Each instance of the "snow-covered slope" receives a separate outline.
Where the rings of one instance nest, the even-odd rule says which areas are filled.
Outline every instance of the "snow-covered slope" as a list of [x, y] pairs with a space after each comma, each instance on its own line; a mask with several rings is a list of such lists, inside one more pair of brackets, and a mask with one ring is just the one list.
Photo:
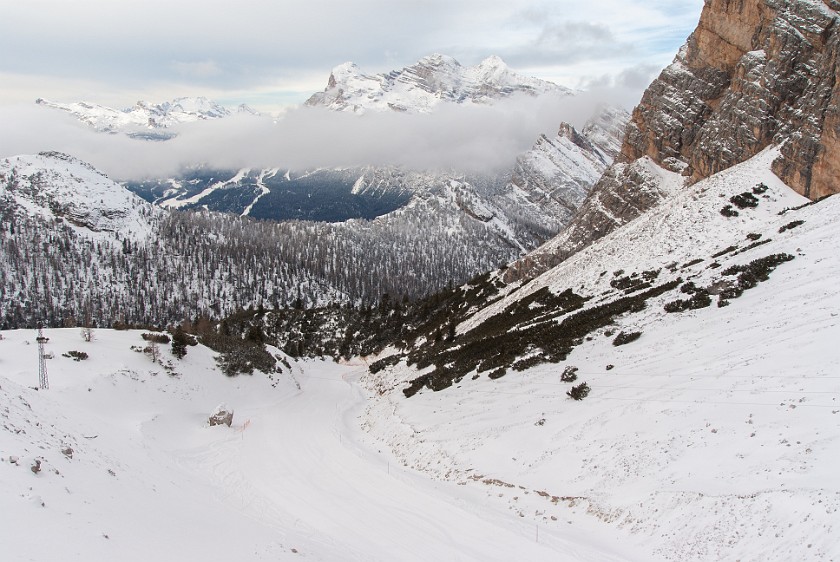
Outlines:
[[[810, 205], [769, 171], [778, 149], [769, 149], [752, 159], [672, 195], [665, 202], [525, 285], [503, 287], [498, 299], [463, 316], [454, 341], [442, 347], [418, 340], [418, 349], [429, 348], [434, 367], [418, 371], [402, 363], [365, 378], [381, 398], [365, 413], [371, 432], [387, 441], [406, 464], [498, 497], [516, 514], [552, 529], [597, 520], [633, 534], [646, 551], [645, 560], [837, 560], [840, 550], [833, 536], [840, 527], [840, 478], [835, 468], [840, 450], [839, 355], [835, 341], [840, 329], [840, 299], [832, 286], [840, 273], [839, 200], [832, 198]], [[552, 325], [574, 317], [590, 320], [592, 330], [569, 343], [561, 364], [541, 357], [556, 352]], [[405, 383], [431, 371], [434, 377], [456, 376], [451, 387], [436, 393], [424, 388], [411, 398], [404, 397]], [[477, 352], [472, 337], [483, 329], [481, 361], [495, 365], [496, 356], [505, 358], [506, 371], [457, 370]], [[567, 289], [590, 298], [568, 314], [547, 303]], [[578, 403], [565, 394], [582, 381], [591, 387], [590, 395]], [[496, 337], [493, 327], [518, 314], [526, 319]], [[560, 375], [569, 366], [578, 367], [576, 383], [561, 382]], [[754, 266], [769, 256], [782, 256], [767, 271]], [[640, 335], [623, 346], [613, 343], [618, 333]], [[599, 325], [594, 311], [622, 313]], [[685, 304], [681, 312], [665, 312], [665, 303]], [[758, 205], [736, 210], [731, 198], [749, 202]], [[532, 337], [519, 348], [519, 333]], [[439, 377], [424, 384], [444, 387]]]
[[[633, 551], [623, 533], [579, 528], [540, 529], [473, 489], [431, 480], [403, 466], [361, 430], [359, 417], [367, 396], [354, 382], [361, 367], [315, 362], [291, 362], [280, 354], [280, 373], [226, 378], [215, 367], [212, 353], [202, 346], [191, 347], [183, 360], [174, 359], [164, 348], [160, 364], [130, 349], [147, 345], [136, 331], [95, 330], [93, 342], [84, 342], [76, 329], [46, 330], [50, 389], [37, 391], [35, 331], [4, 332], [0, 341], [0, 507], [3, 517], [3, 560], [55, 561], [162, 560], [445, 560], [482, 561], [497, 559], [619, 561]], [[208, 418], [221, 402], [234, 411], [232, 425], [209, 427]], [[63, 355], [73, 350], [89, 356], [79, 363]]]
[[515, 94], [538, 95], [542, 94], [571, 95], [571, 91], [555, 84], [515, 73], [497, 56], [490, 56], [475, 66], [465, 67], [449, 56], [434, 54], [421, 59], [416, 64], [384, 74], [368, 75], [353, 63], [345, 63], [333, 68], [325, 91], [316, 93], [307, 100], [306, 105], [327, 107], [334, 110], [361, 113], [368, 111], [394, 111], [416, 113], [427, 113], [441, 103], [461, 103], [486, 104]]
[[51, 220], [64, 221], [73, 226], [81, 233], [107, 232], [117, 236], [145, 240], [150, 234], [152, 229], [151, 222], [163, 213], [89, 165], [71, 156], [54, 152], [36, 155], [17, 156], [0, 160], [0, 209], [6, 212], [13, 212], [17, 209]]
[[[165, 130], [178, 124], [222, 118], [232, 115], [233, 111], [205, 97], [183, 97], [160, 103], [151, 103], [139, 100], [132, 108], [116, 109], [89, 102], [59, 103], [39, 98], [35, 102], [44, 107], [65, 111], [98, 131], [113, 133], [124, 133], [140, 138], [147, 138], [153, 140], [164, 140], [172, 137], [174, 133]], [[243, 104], [234, 111], [238, 112], [255, 113], [255, 111]]]

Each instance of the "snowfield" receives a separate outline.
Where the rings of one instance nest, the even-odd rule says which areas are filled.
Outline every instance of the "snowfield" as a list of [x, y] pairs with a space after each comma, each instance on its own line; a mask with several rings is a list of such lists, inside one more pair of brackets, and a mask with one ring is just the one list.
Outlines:
[[[172, 361], [175, 375], [129, 347], [145, 345], [138, 331], [95, 330], [95, 341], [85, 344], [77, 329], [46, 329], [50, 389], [37, 391], [37, 349], [34, 330], [4, 332], [0, 345], [0, 510], [3, 514], [3, 558], [9, 560], [297, 560], [480, 560], [524, 558], [530, 560], [623, 560], [625, 551], [617, 539], [578, 534], [577, 529], [541, 530], [469, 488], [435, 480], [400, 466], [394, 457], [362, 431], [358, 420], [368, 397], [354, 381], [364, 366], [317, 362], [294, 363], [282, 373], [228, 378], [215, 369], [210, 350], [193, 346], [182, 363], [163, 352], [164, 361]], [[222, 401], [236, 410], [232, 427], [209, 427], [207, 418]], [[61, 355], [71, 350], [87, 352], [90, 359], [78, 362]]]

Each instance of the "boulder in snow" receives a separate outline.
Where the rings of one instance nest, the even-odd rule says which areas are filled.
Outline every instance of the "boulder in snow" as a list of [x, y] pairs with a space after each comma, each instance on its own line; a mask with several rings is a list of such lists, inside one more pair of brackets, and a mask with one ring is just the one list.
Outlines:
[[210, 426], [222, 425], [223, 424], [229, 427], [231, 426], [234, 413], [235, 412], [224, 404], [220, 404], [214, 411], [214, 412], [209, 418], [209, 422]]

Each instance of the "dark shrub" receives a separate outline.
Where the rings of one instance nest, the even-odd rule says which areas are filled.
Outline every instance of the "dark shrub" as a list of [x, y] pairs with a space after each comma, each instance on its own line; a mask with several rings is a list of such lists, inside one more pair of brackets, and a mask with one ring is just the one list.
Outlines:
[[731, 205], [727, 205], [720, 209], [720, 214], [725, 217], [730, 218], [739, 216], [739, 213]]
[[63, 357], [72, 358], [73, 360], [78, 362], [84, 360], [88, 359], [89, 355], [85, 352], [77, 351], [73, 350], [62, 354]]
[[578, 378], [576, 373], [578, 370], [578, 368], [574, 366], [567, 366], [561, 375], [560, 380], [563, 382], [574, 382]]
[[779, 228], [779, 233], [782, 233], [786, 231], [797, 227], [804, 223], [806, 221], [801, 220], [797, 220], [786, 224]]
[[506, 374], [506, 369], [502, 367], [495, 370], [489, 373], [488, 377], [491, 379], [496, 379], [500, 378]]
[[733, 245], [726, 248], [716, 253], [711, 256], [713, 258], [717, 258], [734, 251], [738, 249], [738, 247]]
[[680, 287], [680, 291], [683, 293], [689, 294], [693, 294], [697, 291], [697, 287], [696, 286], [693, 282], [689, 281], [684, 284]]
[[216, 362], [225, 375], [232, 377], [241, 374], [253, 374], [254, 370], [258, 370], [265, 373], [273, 373], [276, 369], [276, 362], [273, 356], [267, 352], [263, 346], [256, 344], [242, 342], [245, 344], [223, 352], [220, 356], [216, 358]]
[[711, 300], [708, 290], [701, 288], [696, 288], [691, 298], [687, 299], [679, 299], [669, 302], [664, 305], [664, 310], [669, 313], [680, 312], [688, 310], [704, 308], [710, 306]]
[[743, 192], [730, 198], [730, 202], [740, 209], [753, 208], [757, 207], [759, 202], [757, 198], [752, 193], [748, 192]]
[[171, 352], [176, 358], [181, 359], [187, 355], [187, 346], [192, 346], [197, 345], [197, 341], [195, 337], [186, 333], [179, 328], [173, 332], [172, 337]]
[[621, 346], [639, 339], [643, 332], [625, 332], [621, 331], [616, 337], [613, 342], [613, 346]]
[[386, 368], [386, 367], [393, 366], [399, 363], [402, 357], [399, 355], [393, 355], [391, 356], [377, 360], [369, 365], [369, 371], [374, 374]]
[[538, 355], [536, 355], [515, 362], [512, 366], [513, 370], [520, 372], [544, 362], [544, 358]]
[[146, 341], [152, 342], [160, 344], [166, 344], [170, 343], [170, 339], [168, 335], [164, 334], [150, 333], [142, 333], [140, 337]]
[[584, 382], [578, 385], [572, 387], [567, 393], [568, 396], [575, 400], [582, 400], [587, 397], [591, 389], [588, 384]]

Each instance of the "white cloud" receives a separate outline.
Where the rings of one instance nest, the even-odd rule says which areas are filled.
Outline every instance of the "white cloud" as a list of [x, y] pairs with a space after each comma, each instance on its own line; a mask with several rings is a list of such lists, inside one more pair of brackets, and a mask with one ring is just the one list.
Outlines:
[[[667, 0], [659, 2], [636, 0], [594, 0], [584, 3], [567, 0], [435, 0], [400, 2], [381, 0], [336, 1], [332, 0], [245, 0], [235, 3], [224, 0], [122, 0], [116, 3], [103, 0], [29, 0], [25, 2], [6, 1], [0, 21], [0, 74], [49, 77], [38, 91], [28, 90], [28, 98], [43, 97], [64, 101], [78, 100], [73, 83], [80, 80], [102, 84], [104, 90], [123, 96], [113, 105], [126, 107], [149, 92], [177, 84], [178, 91], [150, 101], [160, 101], [178, 95], [204, 95], [229, 99], [235, 91], [266, 90], [279, 84], [277, 106], [307, 98], [303, 88], [282, 84], [319, 73], [318, 89], [334, 65], [351, 59], [370, 72], [382, 72], [410, 64], [433, 51], [452, 55], [465, 64], [473, 64], [491, 54], [499, 54], [516, 69], [546, 69], [542, 77], [566, 75], [572, 83], [581, 79], [585, 64], [598, 66], [597, 73], [615, 73], [637, 64], [664, 64], [666, 54], [673, 54], [695, 25], [703, 0]], [[3, 85], [0, 104], [22, 98]]]
[[203, 61], [188, 62], [180, 61], [173, 61], [169, 64], [176, 72], [186, 77], [203, 78], [208, 78], [221, 75], [223, 72], [219, 65], [214, 60], [205, 60]]
[[362, 165], [398, 165], [418, 169], [451, 169], [488, 172], [511, 166], [517, 155], [531, 147], [541, 133], [553, 135], [561, 121], [569, 121], [579, 127], [606, 96], [587, 95], [574, 98], [541, 97], [535, 98], [525, 96], [507, 99], [493, 106], [443, 106], [432, 114], [414, 115], [394, 112], [355, 114], [339, 113], [320, 108], [303, 107], [291, 110], [278, 119], [240, 115], [220, 120], [183, 125], [177, 129], [178, 137], [165, 142], [138, 141], [123, 136], [97, 133], [62, 112], [34, 105], [0, 109], [0, 129], [7, 132], [0, 137], [0, 156], [55, 150], [69, 153], [91, 163], [115, 178], [163, 177], [177, 173], [184, 166], [202, 163], [224, 168], [250, 168], [285, 167], [297, 169]]

